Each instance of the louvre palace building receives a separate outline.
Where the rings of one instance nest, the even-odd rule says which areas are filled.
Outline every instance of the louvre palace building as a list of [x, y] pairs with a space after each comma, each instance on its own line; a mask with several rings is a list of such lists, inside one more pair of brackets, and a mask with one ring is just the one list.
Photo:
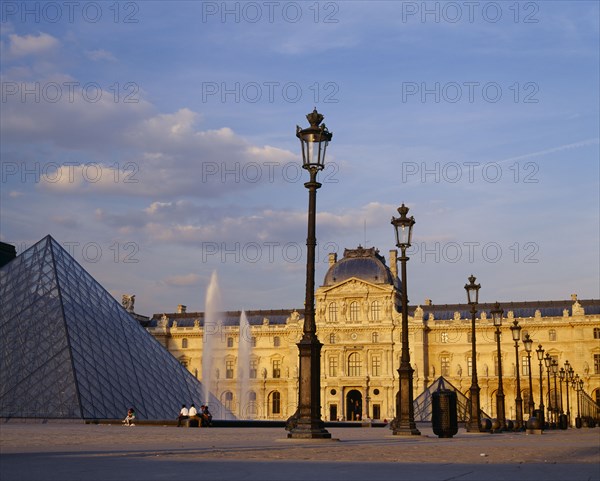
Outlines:
[[[376, 249], [360, 247], [346, 250], [340, 260], [336, 254], [329, 254], [329, 269], [315, 295], [317, 334], [322, 345], [320, 373], [322, 416], [324, 420], [390, 420], [394, 418], [401, 350], [401, 292], [397, 269], [397, 251], [390, 251], [388, 262]], [[295, 412], [298, 400], [298, 346], [303, 327], [303, 309], [225, 312], [210, 320], [201, 312], [188, 312], [181, 304], [174, 313], [157, 313], [144, 324], [148, 332], [215, 395], [226, 408], [242, 419], [286, 419]], [[545, 408], [567, 411], [567, 391], [572, 425], [579, 409], [597, 409], [600, 399], [600, 299], [580, 300], [575, 293], [568, 293], [565, 300], [502, 303], [504, 318], [501, 330], [501, 361], [506, 418], [515, 419], [518, 372], [525, 420], [529, 417], [530, 395], [537, 410], [540, 400], [540, 376]], [[414, 371], [415, 420], [427, 420], [418, 408], [419, 399], [440, 378], [468, 398], [472, 379], [471, 358], [471, 313], [469, 304], [437, 305], [428, 299], [419, 304], [409, 305], [409, 339], [411, 363]], [[478, 304], [476, 317], [476, 364], [482, 409], [489, 418], [496, 416], [496, 394], [499, 386], [497, 345], [490, 313], [493, 304]], [[548, 373], [544, 362], [538, 361], [539, 345], [562, 368], [572, 366], [573, 374], [583, 381], [583, 390], [577, 393], [573, 386], [552, 373], [548, 391]], [[521, 340], [528, 333], [534, 343], [528, 354], [520, 340], [516, 349], [510, 328], [516, 320], [521, 328]]]

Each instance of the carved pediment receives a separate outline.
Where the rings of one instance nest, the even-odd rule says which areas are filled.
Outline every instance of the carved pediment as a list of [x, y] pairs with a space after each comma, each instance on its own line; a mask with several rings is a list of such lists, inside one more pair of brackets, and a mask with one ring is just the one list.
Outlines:
[[380, 294], [381, 293], [389, 293], [391, 285], [377, 285], [354, 277], [332, 287], [322, 287], [318, 290], [321, 295], [337, 295], [344, 294], [342, 295], [363, 296], [370, 295], [374, 293]]

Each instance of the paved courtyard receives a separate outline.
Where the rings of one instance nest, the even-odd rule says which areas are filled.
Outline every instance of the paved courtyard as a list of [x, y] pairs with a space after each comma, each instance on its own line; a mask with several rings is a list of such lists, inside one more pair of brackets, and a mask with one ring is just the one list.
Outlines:
[[496, 434], [469, 434], [462, 430], [452, 439], [437, 439], [429, 425], [418, 426], [423, 435], [416, 437], [394, 437], [387, 428], [327, 428], [336, 440], [320, 441], [288, 440], [283, 428], [215, 428], [191, 429], [168, 426], [144, 426], [98, 425], [74, 423], [11, 423], [0, 424], [0, 477], [2, 481], [25, 480], [65, 481], [80, 480], [116, 481], [125, 480], [306, 480], [317, 481], [389, 479], [404, 480], [496, 480], [559, 481], [600, 480], [600, 428], [547, 432], [540, 436], [508, 433]]

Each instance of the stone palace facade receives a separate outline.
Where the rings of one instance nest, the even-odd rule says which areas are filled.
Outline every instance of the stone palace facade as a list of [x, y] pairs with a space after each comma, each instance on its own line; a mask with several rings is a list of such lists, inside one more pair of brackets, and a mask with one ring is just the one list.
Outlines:
[[[392, 419], [395, 415], [395, 397], [399, 388], [398, 373], [401, 351], [401, 292], [397, 269], [397, 251], [389, 251], [389, 265], [375, 248], [359, 248], [345, 250], [342, 260], [330, 253], [328, 271], [321, 286], [316, 290], [316, 318], [318, 339], [324, 344], [321, 353], [321, 388], [322, 416], [324, 420]], [[145, 327], [176, 359], [205, 384], [223, 404], [242, 419], [286, 419], [295, 412], [298, 398], [298, 342], [302, 334], [303, 310], [246, 311], [250, 328], [239, 330], [240, 312], [223, 312], [217, 325], [205, 326], [204, 312], [190, 313], [181, 305], [176, 313], [156, 313]], [[584, 391], [596, 401], [600, 402], [600, 300], [579, 300], [573, 293], [570, 300], [503, 303], [504, 315], [501, 349], [506, 418], [515, 419], [516, 373], [520, 372], [524, 417], [528, 419], [529, 385], [529, 369], [528, 357], [521, 341], [517, 355], [509, 326], [516, 320], [522, 328], [521, 339], [527, 332], [534, 341], [531, 357], [533, 399], [537, 409], [539, 402], [539, 366], [535, 350], [539, 344], [563, 367], [566, 360], [584, 382]], [[411, 363], [414, 369], [414, 399], [441, 375], [468, 398], [471, 381], [471, 317], [469, 304], [437, 305], [426, 299], [423, 304], [409, 306], [409, 336]], [[476, 323], [477, 365], [482, 410], [491, 417], [496, 415], [497, 367], [497, 347], [490, 312], [492, 304], [479, 304]], [[203, 351], [209, 335], [213, 336], [210, 352], [210, 378], [203, 381]], [[554, 378], [548, 395], [547, 374], [543, 367], [544, 405], [555, 406]], [[569, 387], [571, 414], [573, 420], [577, 414], [576, 392]], [[245, 343], [250, 346], [249, 353], [240, 367], [240, 347]], [[566, 413], [566, 384], [557, 380], [563, 391], [563, 409]]]

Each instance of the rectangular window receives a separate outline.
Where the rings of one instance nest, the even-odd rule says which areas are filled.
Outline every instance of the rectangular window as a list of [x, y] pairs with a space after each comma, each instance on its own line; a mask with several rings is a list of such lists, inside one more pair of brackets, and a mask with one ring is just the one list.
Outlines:
[[600, 374], [600, 354], [594, 354], [594, 373], [596, 374]]
[[472, 332], [469, 330], [467, 333], [467, 343], [471, 344], [472, 342]]
[[595, 327], [593, 330], [593, 335], [594, 339], [600, 339], [600, 327]]
[[448, 332], [441, 332], [440, 337], [441, 343], [448, 343], [449, 339], [449, 335]]
[[257, 364], [258, 364], [256, 360], [252, 360], [251, 362], [250, 360], [249, 378], [254, 379], [256, 379], [257, 375]]
[[234, 375], [234, 362], [232, 361], [226, 361], [226, 378], [229, 379], [233, 379]]
[[228, 337], [226, 341], [227, 343], [227, 347], [229, 348], [233, 347], [234, 342], [233, 337]]
[[329, 376], [332, 377], [337, 377], [338, 361], [337, 357], [333, 356], [329, 357]]
[[280, 345], [280, 338], [279, 336], [275, 336], [273, 339], [274, 348], [275, 347], [279, 347]]
[[444, 376], [449, 376], [450, 372], [450, 358], [445, 356], [441, 357], [441, 375]]
[[467, 370], [468, 376], [472, 376], [472, 358], [468, 358], [467, 361]]
[[556, 332], [553, 328], [552, 330], [549, 330], [549, 341], [556, 341]]
[[273, 368], [273, 378], [280, 378], [281, 376], [281, 361], [279, 360], [274, 360], [272, 364]]
[[524, 376], [528, 376], [530, 367], [529, 366], [529, 360], [528, 356], [522, 356], [522, 375]]
[[380, 376], [381, 374], [381, 357], [378, 355], [374, 355], [372, 358], [372, 366], [371, 375], [374, 376]]

